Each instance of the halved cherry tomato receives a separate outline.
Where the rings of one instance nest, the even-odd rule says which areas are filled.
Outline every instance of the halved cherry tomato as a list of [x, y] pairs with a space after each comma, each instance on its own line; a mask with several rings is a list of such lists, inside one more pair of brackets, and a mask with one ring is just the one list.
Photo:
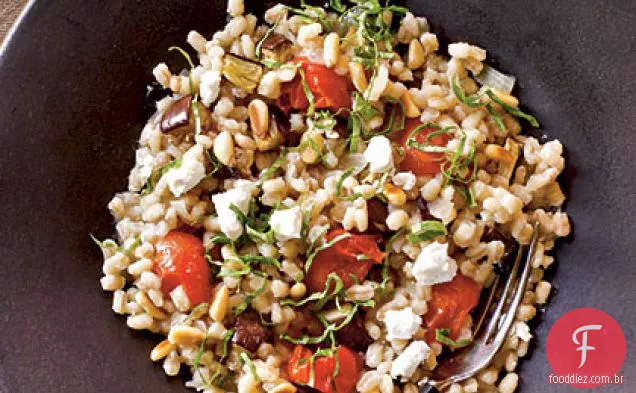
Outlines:
[[[311, 387], [323, 393], [350, 393], [354, 391], [362, 368], [362, 361], [356, 353], [344, 346], [339, 346], [336, 350], [336, 356], [325, 357], [321, 356], [316, 357], [314, 363], [314, 382]], [[312, 351], [301, 345], [297, 345], [294, 349], [287, 364], [287, 371], [290, 381], [297, 384], [306, 385], [310, 382], [311, 362]], [[334, 380], [333, 376], [336, 363], [335, 357], [338, 359], [338, 373]]]
[[[323, 65], [310, 62], [307, 58], [301, 57], [293, 60], [300, 65], [305, 73], [305, 79], [310, 90], [314, 96], [315, 109], [329, 109], [335, 111], [342, 108], [350, 108], [352, 105], [352, 99], [350, 93], [352, 89], [351, 84], [347, 78], [338, 74], [333, 70]], [[278, 100], [278, 105], [284, 112], [289, 113], [290, 109], [300, 110], [304, 110], [308, 108], [309, 102], [304, 91], [301, 78], [298, 75], [293, 81], [283, 84], [281, 97]]]
[[[337, 242], [332, 246], [318, 252], [312, 262], [305, 280], [310, 291], [315, 292], [324, 290], [327, 279], [330, 273], [336, 273], [342, 280], [346, 289], [354, 283], [353, 274], [360, 283], [364, 280], [373, 264], [381, 264], [385, 255], [379, 248], [377, 242], [381, 237], [376, 234], [351, 234], [350, 236]], [[330, 241], [346, 232], [342, 228], [336, 228], [328, 232], [325, 240]]]
[[469, 313], [477, 304], [479, 300], [481, 289], [477, 283], [471, 279], [458, 273], [451, 282], [437, 284], [432, 287], [432, 297], [428, 304], [429, 311], [424, 317], [424, 323], [428, 328], [427, 337], [427, 341], [431, 342], [435, 341], [435, 329], [449, 329], [451, 339], [457, 339]]
[[205, 251], [202, 241], [195, 236], [187, 233], [173, 230], [157, 243], [154, 261], [154, 271], [161, 277], [162, 283], [161, 288], [163, 293], [167, 295], [180, 284], [187, 294], [191, 304], [194, 305], [209, 301], [211, 296], [211, 287], [209, 281], [209, 265], [205, 258]]
[[[406, 144], [412, 131], [423, 123], [416, 119], [406, 120], [404, 129], [395, 134], [394, 138], [398, 143], [404, 147], [404, 155], [402, 160], [399, 165], [401, 171], [411, 171], [417, 175], [435, 175], [440, 173], [440, 167], [443, 162], [443, 153], [430, 153], [424, 152], [413, 147], [407, 147]], [[446, 146], [450, 138], [445, 134], [432, 137], [430, 141], [427, 141], [427, 135], [436, 130], [432, 128], [425, 128], [415, 135], [415, 139], [418, 143], [439, 146]]]

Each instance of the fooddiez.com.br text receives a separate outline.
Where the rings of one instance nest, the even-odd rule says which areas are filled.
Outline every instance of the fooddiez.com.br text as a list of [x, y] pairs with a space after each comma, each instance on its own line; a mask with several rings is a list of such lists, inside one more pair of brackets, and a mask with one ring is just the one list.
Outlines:
[[616, 374], [614, 376], [602, 375], [593, 376], [589, 375], [581, 375], [573, 373], [572, 374], [562, 375], [558, 375], [550, 374], [548, 380], [549, 384], [618, 384], [624, 384], [624, 376]]

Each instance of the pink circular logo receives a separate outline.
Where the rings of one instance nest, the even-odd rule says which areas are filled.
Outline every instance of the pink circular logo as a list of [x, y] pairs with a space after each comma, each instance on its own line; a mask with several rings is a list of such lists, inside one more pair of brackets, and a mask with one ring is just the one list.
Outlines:
[[547, 358], [554, 374], [550, 376], [550, 383], [564, 383], [575, 387], [586, 388], [598, 387], [607, 384], [622, 383], [622, 377], [618, 375], [626, 357], [626, 342], [624, 334], [619, 324], [608, 314], [599, 310], [591, 308], [581, 308], [570, 311], [557, 320], [551, 329], [547, 338], [546, 349]]

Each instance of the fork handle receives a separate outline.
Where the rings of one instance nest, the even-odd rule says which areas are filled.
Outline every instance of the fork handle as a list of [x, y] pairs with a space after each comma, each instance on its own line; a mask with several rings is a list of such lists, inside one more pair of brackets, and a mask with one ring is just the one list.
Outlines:
[[439, 390], [434, 386], [428, 383], [424, 384], [426, 385], [423, 385], [419, 392], [420, 393], [439, 393]]

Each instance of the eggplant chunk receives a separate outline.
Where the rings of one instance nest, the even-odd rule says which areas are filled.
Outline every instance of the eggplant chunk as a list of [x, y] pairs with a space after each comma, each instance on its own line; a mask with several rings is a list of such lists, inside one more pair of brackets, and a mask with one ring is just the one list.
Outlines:
[[262, 325], [256, 316], [250, 314], [246, 314], [237, 318], [235, 326], [235, 333], [233, 341], [240, 346], [251, 352], [256, 352], [259, 346], [270, 338], [270, 333], [268, 329]]
[[[182, 134], [192, 133], [195, 131], [196, 125], [193, 109], [193, 100], [192, 96], [185, 96], [174, 102], [164, 113], [161, 120], [160, 128], [163, 133]], [[210, 115], [209, 111], [203, 104], [196, 103], [202, 128], [206, 127]]]

